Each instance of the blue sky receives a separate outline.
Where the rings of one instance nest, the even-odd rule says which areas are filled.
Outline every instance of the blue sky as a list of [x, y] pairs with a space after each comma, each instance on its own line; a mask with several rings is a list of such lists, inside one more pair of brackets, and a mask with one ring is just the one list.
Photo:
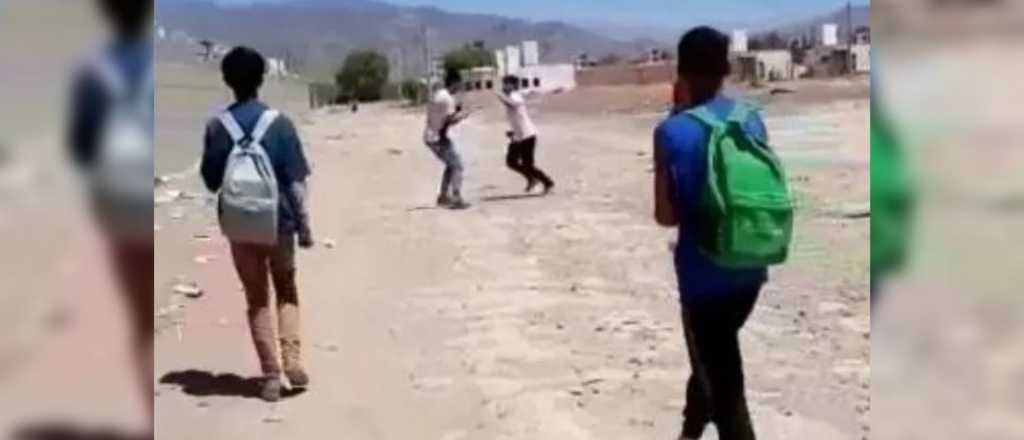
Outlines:
[[[626, 29], [634, 28], [651, 31], [674, 31], [691, 25], [704, 23], [727, 27], [736, 26], [755, 28], [765, 27], [816, 16], [845, 6], [846, 0], [506, 0], [502, 1], [484, 0], [383, 0], [391, 3], [407, 5], [433, 5], [450, 11], [495, 14], [533, 20], [559, 20], [592, 26], [604, 24], [613, 25]], [[216, 0], [221, 3], [250, 3], [254, 1], [272, 1], [285, 2], [293, 0]], [[854, 0], [854, 4], [869, 4], [871, 0]]]

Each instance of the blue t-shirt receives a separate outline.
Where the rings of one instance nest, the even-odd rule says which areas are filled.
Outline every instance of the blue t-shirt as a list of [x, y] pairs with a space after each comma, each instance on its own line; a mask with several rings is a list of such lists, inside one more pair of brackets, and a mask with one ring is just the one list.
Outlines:
[[[303, 182], [311, 174], [301, 141], [291, 120], [282, 113], [270, 126], [264, 136], [261, 144], [265, 149], [273, 167], [280, 189], [279, 223], [282, 234], [290, 234], [298, 231], [298, 204], [303, 202], [291, 199], [291, 186], [293, 182]], [[212, 118], [207, 125], [204, 140], [204, 152], [200, 172], [209, 191], [217, 192], [222, 184], [227, 160], [234, 145], [233, 140], [218, 118]], [[252, 133], [260, 117], [269, 108], [258, 99], [252, 99], [233, 104], [228, 109], [245, 133]]]
[[[72, 157], [77, 165], [87, 168], [93, 166], [99, 154], [101, 130], [110, 113], [112, 98], [92, 64], [87, 64], [78, 70], [72, 88], [70, 120], [67, 129], [68, 144]], [[148, 93], [150, 97], [154, 96], [151, 82], [144, 82], [144, 75], [152, 73], [153, 52], [150, 40], [140, 39], [136, 40], [116, 42], [99, 54], [101, 58], [113, 62], [125, 81], [130, 93], [135, 94]], [[153, 107], [149, 105], [147, 119], [149, 132], [153, 134]], [[149, 90], [142, 90], [143, 84], [148, 84]]]
[[[701, 221], [698, 209], [706, 183], [707, 169], [707, 145], [709, 138], [709, 128], [695, 118], [684, 113], [679, 113], [668, 118], [657, 127], [654, 140], [658, 155], [667, 164], [670, 177], [672, 181], [671, 194], [680, 224], [679, 236], [675, 254], [675, 264], [682, 302], [693, 303], [713, 301], [752, 287], [757, 287], [767, 281], [767, 269], [739, 270], [723, 268], [715, 263], [699, 249], [695, 237], [686, 230]], [[724, 119], [728, 117], [736, 105], [736, 101], [720, 96], [704, 105], [713, 113]], [[745, 125], [749, 133], [767, 141], [767, 131], [759, 114], [752, 112]]]

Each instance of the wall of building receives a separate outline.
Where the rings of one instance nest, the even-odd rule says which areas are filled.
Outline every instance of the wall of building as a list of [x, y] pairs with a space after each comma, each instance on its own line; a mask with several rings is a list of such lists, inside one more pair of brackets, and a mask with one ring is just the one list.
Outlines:
[[860, 73], [868, 73], [871, 69], [871, 53], [870, 55], [871, 45], [855, 45], [850, 48], [853, 56], [853, 71]]
[[573, 89], [577, 86], [575, 67], [571, 64], [545, 64], [541, 65], [525, 66], [520, 69], [518, 76], [527, 81], [529, 85], [525, 90], [543, 93], [548, 93], [558, 90], [565, 91]]
[[673, 82], [676, 78], [675, 65], [669, 61], [669, 63], [641, 65], [620, 65], [600, 66], [581, 69], [576, 72], [576, 81], [580, 87], [592, 86], [635, 85], [665, 83]]

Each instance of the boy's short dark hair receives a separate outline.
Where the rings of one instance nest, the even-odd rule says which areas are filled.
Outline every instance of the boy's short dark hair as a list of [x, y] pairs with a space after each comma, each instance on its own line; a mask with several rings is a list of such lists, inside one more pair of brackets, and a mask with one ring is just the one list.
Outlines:
[[135, 34], [144, 32], [144, 31], [151, 21], [153, 10], [153, 1], [125, 0], [96, 0], [97, 5], [104, 15], [117, 30], [118, 32]]
[[678, 47], [678, 59], [677, 70], [680, 75], [691, 74], [724, 77], [728, 76], [731, 71], [729, 60], [730, 40], [728, 36], [717, 30], [706, 26], [701, 26], [688, 31], [680, 40]]
[[461, 74], [457, 70], [453, 69], [448, 69], [445, 73], [444, 83], [446, 87], [450, 87], [462, 82]]
[[262, 85], [266, 69], [266, 61], [260, 53], [253, 49], [243, 46], [239, 46], [232, 49], [222, 60], [221, 68], [224, 82], [238, 94], [244, 95], [253, 93]]

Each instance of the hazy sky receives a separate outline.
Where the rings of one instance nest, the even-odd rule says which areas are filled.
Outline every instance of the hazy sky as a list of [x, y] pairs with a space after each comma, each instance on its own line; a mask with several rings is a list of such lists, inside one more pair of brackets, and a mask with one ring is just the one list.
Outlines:
[[[496, 14], [535, 20], [559, 20], [591, 24], [607, 23], [630, 27], [654, 26], [663, 30], [680, 28], [699, 23], [706, 23], [724, 26], [762, 27], [774, 25], [811, 17], [845, 6], [846, 0], [502, 0], [384, 0], [391, 3], [409, 5], [431, 5], [452, 11]], [[269, 1], [286, 2], [294, 0], [216, 0], [221, 3], [247, 3], [255, 1]], [[854, 0], [853, 4], [869, 4], [871, 0]]]

